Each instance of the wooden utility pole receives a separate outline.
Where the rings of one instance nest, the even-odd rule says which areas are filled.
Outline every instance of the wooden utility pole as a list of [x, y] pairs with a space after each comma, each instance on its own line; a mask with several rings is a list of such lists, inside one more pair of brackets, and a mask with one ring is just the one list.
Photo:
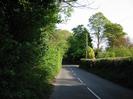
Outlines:
[[88, 45], [88, 33], [86, 31], [86, 60], [88, 57], [87, 49]]

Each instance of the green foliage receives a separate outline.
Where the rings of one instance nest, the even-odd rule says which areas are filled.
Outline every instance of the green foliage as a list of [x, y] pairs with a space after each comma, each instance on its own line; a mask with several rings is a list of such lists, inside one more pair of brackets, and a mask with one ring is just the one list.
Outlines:
[[62, 63], [62, 59], [68, 48], [68, 44], [67, 40], [70, 34], [69, 34], [70, 32], [63, 30], [57, 30], [53, 33], [52, 34], [50, 38], [50, 41], [48, 43], [48, 48], [45, 55], [43, 59], [43, 63], [42, 65], [46, 66], [46, 70], [48, 71], [47, 78], [48, 79], [52, 79], [59, 71], [61, 67]]
[[53, 79], [56, 74], [57, 74], [61, 67], [62, 60], [62, 56], [61, 53], [57, 48], [57, 47], [50, 45], [52, 46], [49, 46], [48, 50], [43, 60], [44, 63], [41, 65], [45, 66], [46, 72], [47, 72], [47, 76], [46, 76], [48, 80], [49, 80]]
[[[73, 34], [72, 33], [66, 30], [57, 30], [55, 33], [54, 37], [56, 38], [56, 41], [53, 42], [56, 42], [58, 47], [62, 49], [59, 49], [63, 51], [61, 52], [67, 52], [67, 51], [69, 47], [68, 41], [69, 37]], [[61, 53], [64, 54], [66, 53]]]
[[108, 40], [109, 46], [110, 47], [118, 47], [123, 45], [122, 38], [124, 39], [124, 37], [126, 33], [122, 31], [124, 30], [123, 29], [121, 25], [119, 24], [118, 24], [109, 23], [105, 25], [104, 28], [105, 28], [104, 32]]
[[119, 47], [115, 48], [110, 48], [106, 51], [104, 52], [100, 52], [98, 56], [100, 58], [106, 58], [113, 57], [111, 58], [118, 57], [133, 57], [133, 48], [123, 47]]
[[133, 83], [132, 85], [133, 81], [133, 58], [101, 58], [103, 59], [88, 60], [82, 59], [80, 63], [80, 68], [84, 69], [88, 71], [96, 74], [110, 80], [125, 86], [131, 88], [133, 88]]
[[[60, 4], [55, 1], [57, 0], [32, 0], [34, 1], [28, 0], [1, 0], [0, 3], [0, 58], [0, 98], [3, 99], [47, 99], [51, 88], [50, 81], [60, 69], [63, 55], [67, 48], [66, 44], [65, 46], [66, 40], [64, 40], [63, 41], [62, 34], [60, 38], [60, 35], [54, 34], [55, 30], [55, 24], [59, 22], [59, 13], [60, 9], [59, 8]], [[61, 41], [57, 41], [59, 37]], [[55, 35], [56, 35], [57, 38], [55, 38]]]
[[68, 58], [71, 58], [73, 60], [79, 60], [81, 58], [85, 57], [86, 47], [86, 33], [88, 33], [88, 44], [91, 48], [92, 46], [91, 40], [92, 41], [88, 31], [87, 30], [83, 25], [80, 25], [75, 28], [73, 28], [73, 33], [74, 31], [73, 37], [72, 35], [69, 39], [69, 42], [70, 46], [68, 52], [67, 51]]
[[95, 59], [95, 54], [93, 49], [89, 46], [87, 48], [88, 58], [91, 59]]
[[112, 51], [109, 51], [105, 52], [99, 52], [98, 57], [99, 58], [107, 58], [111, 57], [114, 58], [115, 57], [115, 53]]
[[89, 18], [89, 24], [88, 25], [91, 31], [90, 33], [96, 38], [97, 49], [99, 50], [100, 49], [100, 45], [105, 39], [105, 37], [104, 32], [103, 34], [105, 24], [109, 23], [110, 21], [100, 12], [97, 13], [93, 15]]

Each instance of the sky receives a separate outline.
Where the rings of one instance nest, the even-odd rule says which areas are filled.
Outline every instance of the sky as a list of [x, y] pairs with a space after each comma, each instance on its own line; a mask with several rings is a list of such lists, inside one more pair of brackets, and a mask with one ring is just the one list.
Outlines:
[[[73, 11], [71, 16], [67, 22], [57, 25], [57, 27], [60, 29], [65, 29], [71, 31], [71, 29], [77, 26], [78, 25], [82, 24], [87, 27], [89, 17], [96, 13], [97, 12], [101, 12], [105, 15], [104, 16], [108, 18], [111, 22], [120, 24], [120, 26], [121, 24], [124, 30], [125, 33], [126, 31], [128, 38], [129, 36], [132, 41], [133, 41], [133, 0], [93, 0], [91, 1], [89, 0], [88, 1], [93, 2], [95, 2], [90, 5], [91, 8], [95, 8], [96, 9], [82, 8], [74, 8], [74, 11]], [[79, 0], [80, 3], [86, 4], [86, 0]]]

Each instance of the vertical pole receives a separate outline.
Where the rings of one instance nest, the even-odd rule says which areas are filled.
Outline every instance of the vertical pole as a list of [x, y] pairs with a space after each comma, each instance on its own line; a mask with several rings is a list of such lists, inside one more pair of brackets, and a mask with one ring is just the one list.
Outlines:
[[88, 43], [88, 32], [86, 31], [85, 30], [86, 34], [86, 60], [88, 57], [87, 51]]

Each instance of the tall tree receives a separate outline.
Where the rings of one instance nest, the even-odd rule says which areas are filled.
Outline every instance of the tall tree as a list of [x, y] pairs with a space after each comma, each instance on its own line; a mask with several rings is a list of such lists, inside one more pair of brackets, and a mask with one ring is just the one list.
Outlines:
[[104, 28], [105, 28], [104, 32], [108, 40], [109, 47], [119, 47], [125, 45], [126, 41], [127, 40], [123, 37], [127, 34], [123, 31], [123, 27], [119, 24], [113, 23], [109, 23], [107, 24], [106, 24]]
[[69, 57], [73, 58], [75, 60], [79, 59], [83, 57], [85, 57], [86, 47], [86, 34], [88, 34], [88, 46], [92, 47], [92, 43], [91, 42], [92, 40], [88, 31], [83, 25], [78, 25], [77, 27], [72, 29], [74, 34], [73, 35], [69, 40], [70, 44], [70, 47], [67, 54], [69, 55]]
[[[56, 33], [53, 33], [53, 37], [51, 38], [52, 40], [52, 42], [50, 43], [54, 44], [54, 42], [60, 47], [58, 48], [62, 48], [63, 51], [62, 52], [66, 52], [67, 51], [69, 46], [68, 41], [69, 37], [72, 36], [72, 33], [66, 30], [63, 30], [59, 29], [54, 32]], [[65, 53], [63, 53], [63, 54], [64, 54]]]
[[89, 24], [88, 25], [90, 29], [90, 33], [95, 37], [93, 38], [97, 40], [95, 41], [97, 45], [97, 48], [95, 49], [99, 50], [100, 49], [100, 45], [103, 41], [105, 38], [104, 32], [104, 28], [105, 24], [109, 23], [109, 20], [100, 12], [97, 13], [93, 15], [89, 18]]

